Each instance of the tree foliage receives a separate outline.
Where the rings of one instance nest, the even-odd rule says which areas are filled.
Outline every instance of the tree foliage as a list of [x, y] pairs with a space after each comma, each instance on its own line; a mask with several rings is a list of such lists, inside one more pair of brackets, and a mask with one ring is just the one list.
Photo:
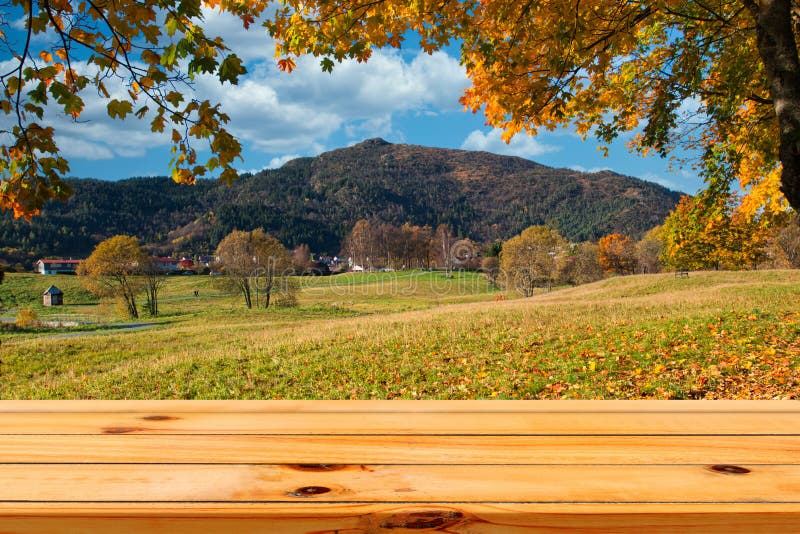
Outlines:
[[[14, 58], [0, 75], [0, 112], [8, 118], [3, 124], [4, 141], [0, 145], [0, 208], [13, 210], [15, 216], [29, 217], [37, 213], [48, 199], [67, 199], [72, 189], [61, 179], [69, 170], [68, 162], [59, 152], [53, 127], [48, 124], [53, 113], [61, 113], [74, 120], [79, 120], [86, 106], [84, 95], [90, 90], [105, 102], [107, 114], [114, 119], [134, 118], [149, 121], [153, 133], [167, 135], [173, 144], [172, 177], [178, 183], [193, 183], [196, 178], [216, 169], [221, 169], [220, 179], [229, 181], [237, 175], [231, 164], [241, 151], [240, 143], [224, 128], [229, 119], [216, 104], [187, 97], [188, 83], [200, 74], [213, 74], [222, 82], [236, 83], [245, 70], [239, 58], [228, 50], [221, 38], [206, 35], [203, 29], [202, 6], [215, 7], [239, 16], [247, 28], [267, 2], [235, 2], [223, 0], [132, 0], [71, 2], [60, 0], [9, 0], [3, 8], [21, 12], [24, 28], [20, 45], [12, 35], [0, 31], [0, 45], [14, 53]], [[207, 141], [214, 156], [201, 163], [192, 141]]]
[[532, 296], [536, 287], [548, 286], [557, 279], [559, 263], [565, 259], [568, 249], [568, 242], [555, 230], [545, 226], [533, 226], [525, 230], [519, 235], [504, 242], [500, 256], [500, 271], [504, 286], [517, 291], [527, 297]]
[[78, 275], [82, 277], [87, 288], [91, 292], [100, 296], [112, 296], [121, 298], [125, 305], [128, 315], [132, 318], [138, 318], [139, 314], [136, 302], [136, 294], [140, 287], [140, 281], [134, 276], [140, 272], [142, 265], [147, 259], [135, 237], [119, 235], [105, 240], [99, 244], [88, 258], [79, 265]]
[[472, 83], [460, 100], [468, 109], [485, 112], [488, 124], [505, 130], [505, 140], [523, 130], [531, 133], [573, 122], [584, 136], [593, 131], [604, 144], [629, 131], [638, 132], [632, 143], [634, 149], [666, 155], [679, 144], [700, 149], [705, 176], [712, 191], [725, 192], [736, 177], [748, 192], [747, 206], [779, 210], [786, 206], [777, 185], [795, 208], [800, 206], [800, 62], [797, 49], [799, 24], [797, 0], [753, 0], [696, 2], [676, 0], [618, 2], [614, 0], [519, 2], [515, 0], [469, 0], [435, 3], [401, 0], [364, 1], [358, 0], [285, 0], [266, 27], [278, 41], [278, 53], [288, 58], [309, 53], [322, 58], [323, 71], [347, 57], [366, 62], [374, 47], [400, 47], [409, 31], [418, 34], [421, 49], [429, 52], [448, 46], [456, 38], [461, 44], [461, 60]]
[[[223, 82], [236, 83], [245, 68], [219, 38], [204, 34], [201, 8], [215, 8], [239, 16], [245, 29], [270, 7], [266, 30], [276, 41], [277, 66], [284, 72], [293, 72], [298, 55], [316, 55], [324, 72], [348, 57], [366, 62], [376, 47], [400, 47], [409, 33], [417, 33], [419, 46], [427, 53], [457, 43], [471, 84], [460, 101], [469, 109], [485, 113], [488, 124], [504, 129], [506, 140], [520, 131], [535, 132], [573, 122], [584, 136], [592, 132], [605, 144], [627, 131], [636, 131], [632, 147], [665, 155], [678, 145], [699, 148], [710, 191], [726, 192], [735, 178], [748, 192], [744, 206], [781, 210], [785, 206], [778, 185], [792, 206], [800, 207], [800, 72], [797, 0], [753, 0], [693, 2], [685, 0], [631, 1], [595, 0], [591, 2], [484, 0], [433, 3], [414, 0], [281, 0], [137, 0], [69, 2], [49, 0], [9, 0], [23, 12], [25, 38], [18, 47], [4, 34], [2, 43], [15, 53], [15, 64], [0, 76], [0, 111], [11, 118], [10, 140], [2, 145], [0, 204], [21, 216], [31, 216], [50, 198], [66, 198], [70, 190], [61, 178], [68, 170], [67, 161], [61, 156], [45, 116], [53, 105], [68, 117], [79, 118], [85, 106], [82, 96], [88, 89], [100, 93], [112, 118], [138, 117], [150, 121], [152, 131], [170, 136], [175, 154], [172, 177], [186, 183], [210, 169], [221, 168], [224, 180], [236, 175], [231, 166], [242, 147], [223, 127], [229, 118], [214, 103], [187, 98], [179, 84], [201, 74], [213, 74]], [[207, 139], [215, 155], [201, 163], [189, 141]], [[50, 44], [40, 48], [40, 36], [50, 37]]]
[[644, 274], [659, 273], [662, 267], [661, 260], [664, 254], [664, 243], [662, 227], [658, 226], [647, 232], [640, 241], [636, 243], [635, 247], [637, 272]]
[[263, 307], [269, 307], [273, 292], [281, 286], [277, 283], [292, 270], [290, 254], [280, 242], [260, 229], [247, 232], [235, 230], [223, 239], [217, 247], [216, 252], [224, 274], [231, 284], [241, 293], [248, 308], [253, 308], [253, 295], [258, 303], [258, 296], [263, 293], [264, 297]]
[[[345, 235], [342, 244], [341, 256], [350, 258], [353, 264], [368, 268], [377, 268], [386, 267], [398, 269], [409, 268], [429, 268], [442, 245], [434, 239], [433, 230], [428, 226], [418, 226], [408, 223], [398, 226], [387, 223], [372, 222], [362, 219], [357, 221], [349, 233]], [[444, 262], [438, 262], [439, 267], [444, 267]], [[452, 235], [449, 240], [453, 241]]]
[[564, 262], [559, 265], [559, 281], [570, 284], [577, 285], [594, 282], [603, 279], [604, 273], [598, 261], [598, 244], [590, 242], [584, 242], [573, 245]]
[[705, 196], [691, 197], [685, 196], [664, 223], [662, 233], [665, 246], [663, 261], [669, 268], [685, 270], [714, 269], [738, 269], [755, 267], [761, 260], [771, 218], [767, 215], [752, 216], [735, 209], [739, 199], [732, 195], [724, 197], [709, 198]]
[[636, 257], [635, 244], [631, 238], [618, 233], [614, 233], [600, 239], [598, 243], [598, 262], [601, 268], [608, 274], [632, 274], [636, 267]]

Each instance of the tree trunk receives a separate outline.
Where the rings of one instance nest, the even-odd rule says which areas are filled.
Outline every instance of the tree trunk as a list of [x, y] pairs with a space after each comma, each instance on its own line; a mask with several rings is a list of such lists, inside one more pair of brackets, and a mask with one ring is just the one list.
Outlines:
[[270, 298], [272, 290], [274, 279], [273, 275], [268, 272], [265, 277], [265, 298], [264, 309], [269, 308], [270, 304]]
[[756, 18], [757, 43], [760, 56], [764, 64], [774, 108], [777, 116], [780, 132], [779, 158], [782, 165], [781, 190], [794, 210], [800, 210], [800, 61], [793, 31], [791, 14], [792, 0], [761, 0], [757, 3], [749, 1], [746, 3]]
[[121, 292], [131, 318], [138, 319], [138, 311], [135, 300], [135, 294], [133, 289], [128, 283], [127, 278], [123, 278], [120, 280]]
[[245, 300], [246, 305], [248, 309], [252, 308], [251, 292], [250, 289], [249, 281], [245, 278], [241, 286]]

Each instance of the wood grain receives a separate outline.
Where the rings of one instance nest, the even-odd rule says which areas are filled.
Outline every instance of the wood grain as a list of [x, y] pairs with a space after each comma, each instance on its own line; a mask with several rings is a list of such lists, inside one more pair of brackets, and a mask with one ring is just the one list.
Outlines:
[[800, 402], [487, 401], [247, 401], [60, 401], [54, 402], [0, 401], [0, 534], [85, 533], [334, 533], [343, 534], [397, 532], [501, 533], [544, 532], [800, 532]]
[[800, 464], [800, 436], [690, 436], [469, 436], [345, 435], [329, 436], [307, 435], [113, 435], [4, 435], [0, 441], [0, 463], [181, 463], [376, 464], [624, 464], [760, 464], [765, 463]]
[[67, 532], [64, 525], [69, 525], [69, 533], [160, 534], [194, 534], [203, 533], [226, 534], [262, 533], [277, 534], [358, 534], [416, 532], [446, 532], [460, 534], [518, 534], [544, 533], [561, 534], [565, 532], [673, 534], [677, 532], [750, 534], [757, 533], [797, 533], [798, 513], [772, 511], [744, 512], [719, 506], [710, 512], [695, 513], [661, 509], [648, 513], [618, 511], [601, 513], [577, 512], [574, 506], [567, 510], [562, 506], [559, 513], [542, 513], [537, 506], [494, 506], [466, 504], [452, 507], [406, 506], [401, 508], [382, 505], [328, 505], [300, 511], [298, 507], [262, 505], [252, 514], [236, 516], [221, 508], [217, 514], [194, 517], [188, 514], [177, 517], [151, 516], [144, 518], [126, 511], [107, 517], [98, 517], [96, 510], [90, 509], [87, 514], [68, 517], [49, 517], [36, 514], [7, 517], [0, 522], [3, 534], [48, 534]]
[[227, 401], [207, 400], [158, 400], [108, 401], [60, 400], [20, 401], [0, 401], [0, 413], [150, 413], [162, 411], [177, 413], [207, 412], [216, 413], [236, 412], [309, 413], [359, 412], [366, 413], [451, 413], [470, 412], [504, 413], [511, 412], [544, 413], [606, 413], [703, 412], [707, 413], [742, 412], [772, 413], [777, 412], [800, 412], [800, 402], [747, 400], [739, 401], [724, 400], [704, 401], [645, 400], [539, 400], [535, 401], [515, 400], [502, 401], [492, 400], [437, 401], [395, 400], [312, 401], [298, 400], [280, 400]]
[[1, 434], [267, 434], [358, 435], [380, 434], [415, 435], [800, 435], [800, 411], [752, 412], [715, 412], [681, 411], [585, 413], [575, 412], [494, 412], [416, 413], [394, 412], [380, 413], [358, 412], [223, 412], [172, 412], [163, 410], [137, 413], [39, 413], [6, 412], [2, 414]]
[[546, 465], [542, 466], [508, 465], [347, 465], [327, 466], [210, 464], [168, 465], [138, 464], [27, 464], [5, 464], [0, 473], [0, 501], [162, 502], [294, 502], [312, 499], [327, 502], [408, 502], [431, 503], [464, 502], [579, 503], [615, 502], [698, 503], [753, 503], [757, 502], [800, 503], [800, 465], [781, 465], [737, 466], [741, 473], [715, 470], [709, 466], [681, 465]]
[[753, 510], [750, 505], [716, 505], [707, 510], [694, 510], [687, 506], [638, 506], [627, 509], [625, 505], [615, 505], [602, 509], [583, 509], [578, 505], [550, 510], [540, 505], [488, 505], [462, 504], [441, 507], [423, 506], [315, 504], [310, 506], [269, 504], [253, 506], [233, 512], [227, 507], [203, 511], [179, 509], [120, 507], [114, 512], [99, 505], [86, 507], [68, 516], [25, 510], [0, 519], [3, 534], [52, 534], [66, 531], [65, 525], [69, 526], [69, 532], [129, 534], [195, 534], [199, 533], [230, 534], [360, 534], [414, 532], [444, 532], [462, 534], [526, 534], [575, 532], [649, 534], [672, 534], [676, 532], [749, 534], [763, 532], [796, 533], [800, 514], [796, 508], [762, 505]]

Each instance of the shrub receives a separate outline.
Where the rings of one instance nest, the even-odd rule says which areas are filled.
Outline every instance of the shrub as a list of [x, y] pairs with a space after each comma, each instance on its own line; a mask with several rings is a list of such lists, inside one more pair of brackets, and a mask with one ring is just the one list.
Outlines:
[[35, 311], [29, 308], [24, 308], [19, 310], [16, 316], [16, 325], [21, 328], [25, 328], [37, 326], [39, 324], [38, 317]]

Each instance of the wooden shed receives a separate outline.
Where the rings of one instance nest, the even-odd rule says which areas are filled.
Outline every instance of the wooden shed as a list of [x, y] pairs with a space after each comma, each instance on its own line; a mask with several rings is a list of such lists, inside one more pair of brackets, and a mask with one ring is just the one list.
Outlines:
[[63, 305], [63, 293], [60, 289], [53, 285], [52, 285], [43, 293], [43, 306], [58, 306]]

